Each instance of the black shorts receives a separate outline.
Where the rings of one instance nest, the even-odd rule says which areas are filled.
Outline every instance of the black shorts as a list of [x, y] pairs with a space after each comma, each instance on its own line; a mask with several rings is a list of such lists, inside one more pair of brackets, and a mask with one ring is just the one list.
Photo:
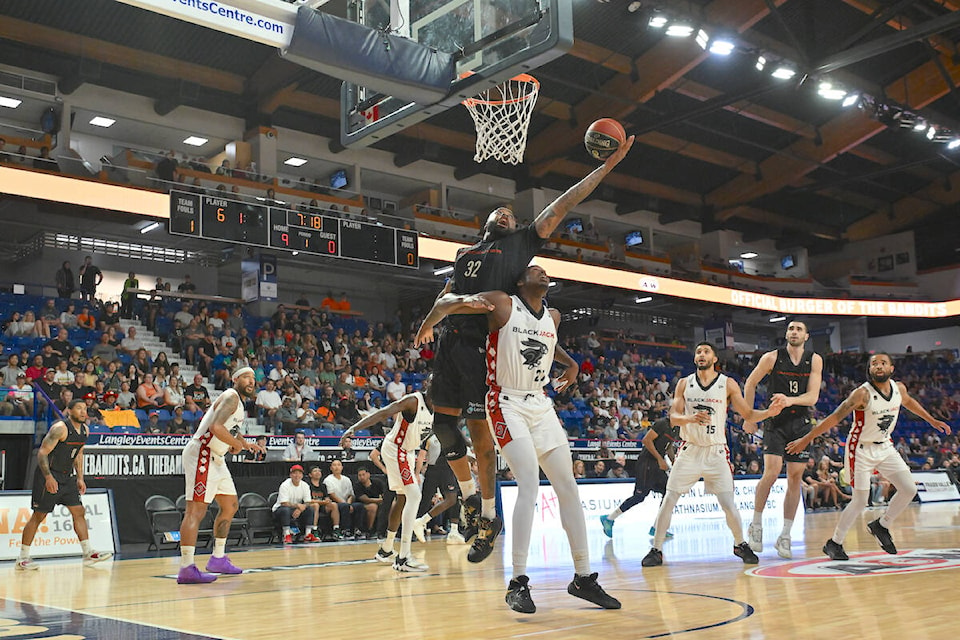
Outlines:
[[636, 476], [634, 494], [644, 499], [651, 492], [665, 494], [668, 477], [667, 473], [659, 467], [658, 463], [652, 456], [641, 453], [637, 461], [636, 468]]
[[786, 462], [805, 462], [810, 456], [809, 449], [798, 454], [790, 454], [785, 452], [786, 445], [790, 442], [805, 436], [810, 432], [811, 426], [807, 415], [784, 416], [766, 420], [764, 424], [763, 447], [763, 453], [782, 457]]
[[485, 337], [479, 341], [461, 335], [446, 328], [438, 341], [433, 365], [432, 400], [435, 407], [460, 408], [467, 419], [485, 419], [485, 398], [488, 387], [486, 381]]
[[58, 484], [58, 490], [56, 494], [52, 494], [46, 491], [45, 479], [38, 468], [35, 474], [31, 503], [33, 510], [49, 514], [59, 503], [67, 507], [80, 506], [81, 502], [76, 476], [57, 472], [51, 470], [51, 473]]

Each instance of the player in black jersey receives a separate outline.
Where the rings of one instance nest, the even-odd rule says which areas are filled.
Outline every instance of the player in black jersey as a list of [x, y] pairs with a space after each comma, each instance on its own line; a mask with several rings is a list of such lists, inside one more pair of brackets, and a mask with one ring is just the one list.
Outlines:
[[[495, 512], [496, 456], [485, 414], [486, 379], [485, 343], [488, 330], [484, 315], [449, 316], [441, 329], [434, 359], [434, 431], [441, 443], [442, 450], [457, 478], [464, 501], [464, 512], [468, 532], [479, 511], [478, 534], [468, 554], [468, 561], [480, 562], [489, 555], [502, 525]], [[631, 136], [610, 158], [546, 207], [530, 225], [519, 227], [511, 210], [503, 206], [490, 213], [483, 228], [483, 236], [478, 243], [459, 252], [454, 267], [454, 275], [441, 293], [470, 294], [496, 290], [512, 293], [525, 268], [570, 211], [588, 196], [628, 153], [635, 139]], [[464, 415], [478, 463], [482, 502], [478, 497], [466, 458], [467, 442], [457, 425], [462, 411]], [[419, 346], [429, 341], [422, 325], [415, 342]]]
[[85, 511], [80, 497], [87, 490], [83, 477], [83, 450], [88, 434], [86, 426], [87, 410], [84, 399], [73, 399], [67, 407], [67, 417], [53, 424], [42, 442], [37, 454], [38, 464], [32, 491], [32, 517], [24, 526], [19, 557], [15, 566], [18, 571], [37, 570], [40, 566], [30, 558], [31, 547], [38, 528], [58, 503], [67, 507], [73, 519], [73, 526], [82, 548], [84, 564], [91, 565], [111, 557], [113, 553], [94, 551], [90, 546]]
[[[643, 447], [637, 461], [634, 494], [608, 515], [601, 516], [600, 521], [606, 535], [612, 537], [615, 520], [626, 511], [643, 501], [652, 491], [665, 496], [669, 465], [668, 458], [675, 458], [676, 452], [675, 444], [679, 439], [679, 426], [672, 426], [669, 418], [662, 418], [655, 421], [642, 440]], [[651, 535], [655, 534], [655, 527], [651, 527]], [[673, 535], [668, 533], [668, 538]]]
[[[796, 511], [801, 499], [801, 482], [808, 451], [792, 454], [785, 451], [786, 443], [804, 437], [810, 430], [810, 410], [818, 401], [822, 375], [823, 362], [820, 355], [804, 349], [809, 336], [807, 324], [800, 320], [790, 320], [786, 330], [787, 346], [764, 354], [745, 383], [744, 396], [749, 405], [753, 407], [756, 389], [761, 380], [769, 374], [768, 393], [771, 401], [778, 396], [784, 396], [788, 406], [777, 416], [766, 421], [764, 425], [763, 442], [764, 464], [763, 475], [756, 488], [753, 520], [748, 529], [748, 541], [755, 552], [762, 552], [762, 514], [772, 486], [778, 478], [785, 459], [787, 464], [787, 492], [784, 498], [784, 524], [775, 546], [780, 558], [792, 558], [790, 532]], [[744, 423], [744, 432], [756, 432], [756, 425]]]

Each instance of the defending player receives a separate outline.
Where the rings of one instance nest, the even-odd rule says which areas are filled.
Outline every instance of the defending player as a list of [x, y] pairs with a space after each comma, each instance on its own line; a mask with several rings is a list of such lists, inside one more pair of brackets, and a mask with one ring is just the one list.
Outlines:
[[912, 501], [917, 489], [909, 468], [894, 446], [891, 437], [902, 406], [923, 419], [940, 432], [951, 434], [951, 427], [946, 423], [936, 419], [915, 399], [909, 395], [904, 384], [891, 379], [894, 367], [891, 357], [883, 352], [871, 355], [868, 364], [868, 381], [853, 391], [843, 403], [808, 434], [788, 444], [787, 451], [793, 453], [806, 450], [815, 437], [830, 430], [849, 414], [854, 411], [853, 424], [847, 438], [845, 453], [845, 465], [853, 490], [853, 497], [842, 512], [832, 537], [824, 545], [823, 552], [833, 560], [849, 560], [842, 544], [846, 534], [867, 506], [873, 472], [878, 471], [896, 487], [897, 491], [882, 516], [868, 524], [868, 530], [878, 541], [882, 549], [890, 554], [897, 554], [896, 548], [889, 531], [890, 525]]

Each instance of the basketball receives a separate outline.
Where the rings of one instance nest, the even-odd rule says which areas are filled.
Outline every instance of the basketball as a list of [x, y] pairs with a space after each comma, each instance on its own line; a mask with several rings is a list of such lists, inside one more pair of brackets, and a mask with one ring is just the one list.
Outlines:
[[589, 154], [596, 159], [605, 160], [613, 154], [626, 140], [626, 133], [623, 127], [618, 121], [611, 118], [602, 118], [592, 123], [585, 133], [584, 144]]

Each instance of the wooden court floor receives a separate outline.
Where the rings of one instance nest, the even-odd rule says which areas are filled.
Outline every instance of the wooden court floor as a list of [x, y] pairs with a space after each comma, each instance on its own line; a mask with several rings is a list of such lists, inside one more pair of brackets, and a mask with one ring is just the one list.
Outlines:
[[465, 561], [466, 546], [447, 546], [442, 539], [414, 545], [414, 552], [431, 566], [426, 574], [401, 574], [373, 561], [375, 542], [265, 548], [230, 553], [235, 563], [253, 571], [208, 585], [176, 585], [177, 557], [122, 559], [85, 569], [76, 559], [45, 561], [39, 572], [16, 573], [10, 563], [0, 564], [0, 638], [254, 638], [369, 639], [616, 638], [746, 639], [761, 638], [904, 638], [919, 640], [955, 637], [959, 609], [956, 587], [960, 580], [960, 502], [911, 506], [892, 530], [901, 553], [893, 557], [882, 552], [864, 527], [882, 511], [871, 508], [845, 540], [851, 562], [829, 562], [819, 550], [836, 522], [837, 512], [807, 514], [803, 532], [794, 531], [793, 561], [781, 560], [771, 548], [778, 531], [766, 531], [767, 545], [754, 572], [731, 554], [732, 541], [721, 519], [675, 529], [676, 537], [664, 545], [665, 565], [644, 570], [639, 563], [649, 548], [649, 523], [631, 519], [630, 512], [617, 521], [612, 541], [604, 536], [598, 522], [589, 522], [592, 562], [603, 586], [623, 602], [621, 611], [602, 611], [565, 593], [573, 571], [562, 534], [549, 534], [533, 542], [528, 571], [538, 612], [532, 616], [513, 613], [503, 602], [510, 551], [506, 540], [484, 564], [473, 565]]

